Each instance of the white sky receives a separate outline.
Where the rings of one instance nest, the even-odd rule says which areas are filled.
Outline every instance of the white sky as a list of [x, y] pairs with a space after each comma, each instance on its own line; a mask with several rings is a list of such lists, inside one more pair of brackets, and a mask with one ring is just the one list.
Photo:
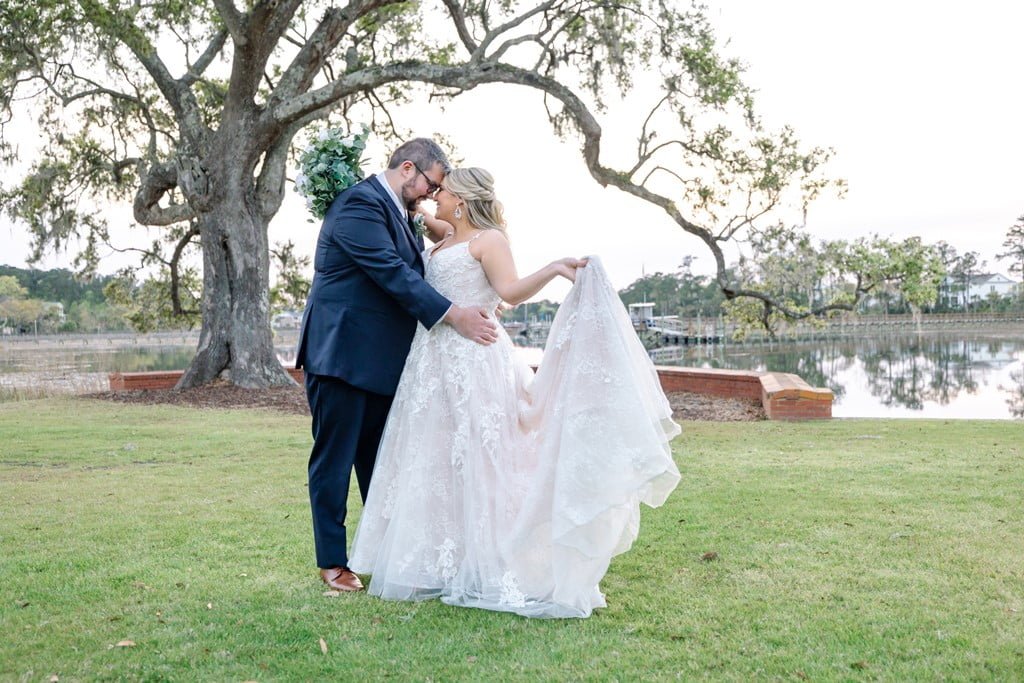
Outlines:
[[[712, 4], [709, 14], [728, 53], [748, 64], [747, 81], [758, 90], [759, 111], [770, 125], [791, 124], [806, 144], [832, 147], [837, 151], [829, 173], [849, 181], [846, 199], [824, 198], [812, 206], [806, 226], [814, 235], [831, 238], [878, 234], [901, 238], [919, 234], [927, 243], [944, 239], [962, 251], [979, 250], [992, 270], [1005, 273], [1007, 263], [994, 260], [1009, 227], [1024, 210], [1024, 55], [1019, 34], [1024, 22], [1024, 3], [981, 0], [972, 3], [910, 0], [839, 2], [731, 0]], [[401, 112], [402, 124], [425, 136], [439, 131], [450, 136], [467, 164], [483, 166], [495, 173], [521, 274], [564, 255], [600, 254], [616, 287], [624, 287], [645, 272], [674, 271], [685, 255], [697, 256], [697, 271], [709, 272], [712, 258], [699, 242], [678, 229], [661, 211], [616, 190], [600, 188], [587, 173], [574, 140], [559, 144], [552, 136], [538, 96], [522, 88], [491, 86], [464, 94], [443, 111], [423, 105]], [[308, 223], [302, 201], [292, 193], [271, 227], [271, 243], [292, 239], [303, 253], [311, 253], [319, 226]], [[28, 241], [21, 228], [0, 217], [0, 262], [24, 266]], [[638, 126], [612, 127], [604, 125], [605, 142], [634, 146]], [[554, 283], [536, 298], [562, 298], [568, 286]], [[127, 261], [115, 255], [100, 269], [108, 273]], [[41, 267], [68, 265], [70, 256], [48, 258]], [[378, 168], [384, 152], [376, 150], [367, 169]], [[115, 214], [128, 221], [128, 209]]]

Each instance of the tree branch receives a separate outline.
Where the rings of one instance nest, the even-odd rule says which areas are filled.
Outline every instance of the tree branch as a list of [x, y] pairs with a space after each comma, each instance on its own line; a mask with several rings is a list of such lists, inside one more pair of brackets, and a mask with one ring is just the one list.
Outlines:
[[265, 153], [257, 180], [255, 194], [262, 215], [268, 221], [276, 214], [280, 207], [286, 192], [286, 180], [288, 155], [294, 135], [305, 125], [314, 118], [297, 122], [289, 127], [281, 133], [271, 148]]
[[307, 91], [316, 75], [322, 68], [334, 49], [340, 42], [352, 24], [360, 17], [371, 11], [401, 0], [353, 0], [343, 8], [332, 8], [326, 11], [313, 33], [305, 42], [291, 62], [268, 99], [271, 108], [294, 98]]
[[304, 0], [261, 0], [255, 4], [252, 12], [249, 29], [255, 39], [254, 44], [260, 49], [256, 56], [256, 66], [263, 71], [270, 56], [276, 48], [279, 41], [285, 34], [295, 13]]
[[222, 50], [227, 41], [228, 31], [225, 29], [221, 29], [216, 33], [204, 52], [194, 64], [190, 65], [186, 73], [180, 80], [182, 84], [188, 87], [200, 79], [205, 71], [216, 57]]
[[[567, 18], [570, 11], [567, 7], [556, 4], [553, 11], [544, 10], [544, 22], [542, 27], [534, 33], [526, 34], [505, 41], [492, 53], [487, 57], [488, 61], [499, 61], [509, 49], [517, 45], [533, 42], [541, 50], [533, 69], [538, 72], [545, 59], [557, 61], [557, 55], [553, 45], [556, 38], [570, 25], [578, 18], [582, 16], [582, 12], [575, 8]], [[564, 19], [560, 27], [554, 31], [554, 22], [559, 19]], [[496, 32], [504, 28], [496, 29]]]
[[799, 311], [787, 305], [777, 298], [759, 290], [737, 289], [731, 295], [727, 294], [727, 298], [731, 299], [741, 297], [751, 298], [763, 302], [765, 306], [765, 315], [762, 320], [766, 329], [771, 330], [768, 316], [773, 309], [778, 311], [790, 319], [797, 320], [820, 316], [832, 311], [854, 311], [857, 303], [863, 297], [863, 291], [856, 294], [853, 303], [835, 303], [814, 307], [804, 311]]
[[505, 64], [486, 62], [448, 66], [420, 63], [411, 63], [369, 68], [347, 74], [335, 81], [279, 106], [272, 112], [277, 121], [286, 124], [320, 110], [328, 109], [340, 99], [360, 91], [370, 90], [395, 81], [416, 81], [468, 90], [485, 83], [509, 83], [527, 86], [546, 92], [562, 102], [584, 137], [583, 156], [592, 176], [603, 186], [612, 186], [662, 208], [680, 227], [702, 240], [715, 256], [720, 284], [728, 296], [730, 291], [724, 254], [710, 231], [684, 218], [673, 201], [632, 182], [625, 174], [603, 166], [599, 161], [602, 131], [599, 124], [584, 102], [566, 86], [555, 80], [534, 72]]
[[474, 63], [479, 62], [483, 60], [487, 49], [494, 40], [502, 34], [517, 27], [536, 15], [550, 9], [557, 3], [556, 0], [549, 0], [541, 4], [488, 32], [472, 55], [470, 61]]
[[244, 16], [237, 9], [232, 0], [213, 0], [214, 5], [222, 19], [236, 47], [241, 47], [247, 45], [248, 39], [244, 25]]
[[[98, 16], [101, 25], [110, 27], [110, 35], [127, 47], [146, 70], [175, 113], [183, 133], [194, 139], [184, 142], [193, 147], [198, 146], [199, 139], [207, 132], [197, 103], [189, 89], [182, 83], [174, 79], [156, 51], [155, 47], [143, 31], [131, 21], [127, 14], [113, 12], [96, 0], [80, 0], [83, 9], [88, 13]], [[231, 0], [220, 0], [229, 4]]]
[[184, 251], [194, 238], [200, 235], [200, 230], [198, 222], [193, 222], [186, 233], [178, 240], [168, 265], [170, 274], [170, 291], [173, 314], [177, 316], [197, 313], [193, 310], [185, 310], [181, 304], [180, 287], [180, 264]]
[[141, 178], [141, 183], [133, 203], [133, 212], [135, 220], [144, 225], [167, 226], [195, 218], [196, 214], [188, 204], [172, 204], [167, 207], [160, 207], [159, 203], [163, 197], [178, 186], [178, 172], [175, 164], [166, 163], [152, 166]]
[[466, 23], [466, 15], [462, 6], [457, 0], [443, 0], [444, 3], [448, 10], [460, 39], [467, 50], [470, 54], [474, 54], [479, 47]]
[[34, 47], [26, 44], [24, 46], [25, 55], [31, 58], [34, 64], [34, 72], [31, 78], [41, 80], [47, 89], [66, 106], [77, 100], [98, 95], [107, 95], [113, 98], [140, 103], [138, 99], [130, 95], [107, 88], [93, 80], [77, 74], [72, 64], [53, 62], [54, 76], [58, 77], [67, 72], [74, 81], [79, 81], [93, 87], [91, 89], [70, 95], [60, 90], [54, 79], [47, 75], [45, 61]]

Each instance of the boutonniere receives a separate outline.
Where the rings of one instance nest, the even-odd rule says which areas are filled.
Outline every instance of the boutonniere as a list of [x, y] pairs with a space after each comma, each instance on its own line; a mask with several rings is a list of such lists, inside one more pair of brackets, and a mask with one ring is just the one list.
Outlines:
[[427, 231], [426, 229], [425, 218], [422, 214], [417, 214], [413, 217], [412, 221], [415, 234], [419, 237], [424, 237]]

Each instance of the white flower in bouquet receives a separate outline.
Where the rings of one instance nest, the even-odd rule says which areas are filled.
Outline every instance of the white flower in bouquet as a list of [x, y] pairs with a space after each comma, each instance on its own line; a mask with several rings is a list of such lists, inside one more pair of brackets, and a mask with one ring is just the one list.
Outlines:
[[340, 129], [325, 129], [310, 138], [310, 142], [299, 155], [299, 172], [294, 182], [295, 190], [306, 199], [307, 207], [317, 219], [323, 219], [329, 207], [339, 193], [363, 179], [365, 175], [361, 167], [361, 156], [365, 148], [370, 129], [364, 125], [359, 133], [344, 132]]

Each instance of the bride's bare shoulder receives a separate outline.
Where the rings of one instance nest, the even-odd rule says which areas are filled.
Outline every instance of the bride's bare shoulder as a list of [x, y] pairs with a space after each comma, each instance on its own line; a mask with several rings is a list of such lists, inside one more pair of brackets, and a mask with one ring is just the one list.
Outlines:
[[502, 231], [495, 229], [486, 229], [481, 231], [470, 240], [469, 247], [470, 251], [474, 258], [480, 260], [484, 255], [499, 252], [507, 252], [509, 249], [509, 242], [507, 237]]

